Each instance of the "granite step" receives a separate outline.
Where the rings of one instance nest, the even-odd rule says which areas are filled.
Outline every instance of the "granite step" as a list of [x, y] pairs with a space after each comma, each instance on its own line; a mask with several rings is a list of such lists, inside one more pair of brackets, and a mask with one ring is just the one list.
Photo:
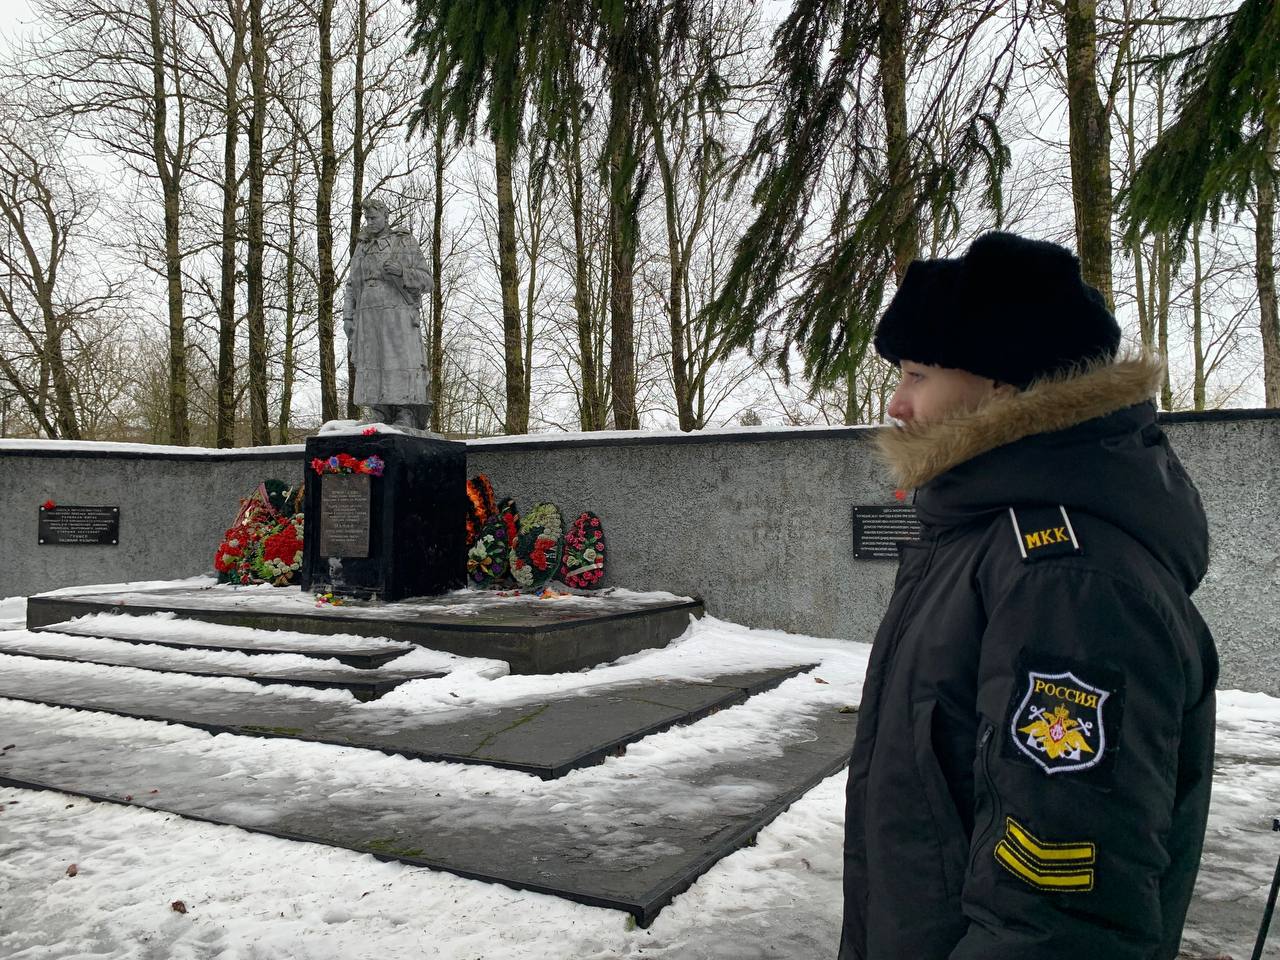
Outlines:
[[0, 723], [8, 747], [0, 753], [0, 785], [50, 790], [165, 812], [294, 840], [330, 845], [410, 864], [628, 912], [646, 927], [662, 908], [723, 857], [746, 844], [796, 799], [846, 764], [857, 715], [818, 700], [797, 706], [797, 698], [765, 693], [749, 703], [656, 738], [661, 743], [549, 783], [505, 771], [372, 757], [368, 751], [326, 748], [239, 737], [210, 738], [196, 731], [0, 699]]
[[361, 669], [345, 666], [333, 661], [316, 660], [312, 654], [305, 658], [292, 654], [219, 652], [171, 647], [137, 641], [126, 642], [94, 636], [66, 635], [50, 632], [0, 631], [0, 652], [48, 660], [133, 668], [157, 673], [196, 676], [241, 678], [265, 685], [281, 685], [346, 691], [362, 702], [377, 699], [407, 681], [442, 677], [447, 671], [398, 667], [394, 662], [376, 669]]
[[314, 659], [335, 660], [349, 667], [368, 670], [377, 668], [415, 649], [414, 644], [388, 640], [384, 638], [353, 635], [318, 636], [308, 633], [283, 630], [265, 630], [242, 626], [221, 624], [211, 630], [209, 623], [159, 614], [130, 616], [115, 613], [99, 612], [68, 620], [30, 628], [31, 632], [102, 638], [133, 644], [153, 644], [174, 649], [210, 650], [262, 654], [295, 654]]
[[588, 688], [574, 695], [543, 697], [495, 707], [468, 704], [444, 713], [362, 705], [316, 698], [281, 688], [243, 691], [196, 677], [103, 669], [91, 665], [0, 655], [0, 697], [178, 724], [217, 733], [283, 738], [359, 747], [424, 760], [486, 765], [522, 771], [548, 780], [623, 752], [627, 745], [677, 725], [688, 724], [754, 696], [814, 667], [811, 663], [743, 673], [718, 675], [701, 680], [663, 680]]
[[414, 645], [462, 656], [506, 661], [512, 673], [543, 674], [576, 671], [667, 644], [688, 630], [690, 618], [703, 616], [703, 605], [699, 600], [662, 593], [639, 593], [613, 588], [585, 593], [560, 593], [547, 597], [465, 589], [437, 597], [386, 603], [355, 601], [317, 607], [314, 597], [295, 588], [261, 588], [211, 584], [205, 587], [100, 588], [33, 596], [27, 600], [27, 623], [31, 629], [53, 627], [85, 615], [117, 613], [145, 618], [159, 614], [233, 627], [321, 635], [356, 635]]

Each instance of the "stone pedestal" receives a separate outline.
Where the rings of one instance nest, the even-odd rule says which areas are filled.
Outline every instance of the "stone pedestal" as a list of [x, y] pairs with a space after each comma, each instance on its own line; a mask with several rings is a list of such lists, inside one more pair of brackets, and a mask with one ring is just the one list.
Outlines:
[[[304, 560], [298, 581], [303, 590], [389, 601], [441, 594], [465, 585], [466, 446], [462, 443], [405, 434], [381, 433], [375, 435], [327, 434], [307, 438], [306, 453]], [[374, 455], [384, 463], [383, 475], [316, 473], [311, 466], [312, 459], [324, 460], [345, 453], [361, 462]]]

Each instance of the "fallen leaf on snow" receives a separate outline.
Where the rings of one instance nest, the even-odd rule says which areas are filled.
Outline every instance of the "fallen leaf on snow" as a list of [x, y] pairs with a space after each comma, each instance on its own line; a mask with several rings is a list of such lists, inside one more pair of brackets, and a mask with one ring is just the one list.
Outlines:
[[815, 677], [814, 679], [816, 683], [825, 685], [829, 685], [829, 682], [819, 677]]
[[70, 877], [75, 877], [78, 873], [78, 868], [77, 864], [73, 863], [68, 867], [66, 871], [66, 875]]
[[188, 911], [184, 901], [180, 900], [176, 900], [171, 903], [171, 909], [175, 912], [182, 914], [186, 914]]

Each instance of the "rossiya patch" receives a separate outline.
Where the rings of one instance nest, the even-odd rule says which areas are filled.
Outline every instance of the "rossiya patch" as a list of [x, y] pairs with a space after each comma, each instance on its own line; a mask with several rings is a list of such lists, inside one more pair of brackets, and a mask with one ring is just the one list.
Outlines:
[[1008, 728], [1012, 746], [1050, 775], [1090, 770], [1101, 765], [1112, 749], [1107, 736], [1107, 712], [1115, 690], [1091, 684], [1070, 670], [1054, 672], [1026, 670], [1020, 696], [1012, 713]]

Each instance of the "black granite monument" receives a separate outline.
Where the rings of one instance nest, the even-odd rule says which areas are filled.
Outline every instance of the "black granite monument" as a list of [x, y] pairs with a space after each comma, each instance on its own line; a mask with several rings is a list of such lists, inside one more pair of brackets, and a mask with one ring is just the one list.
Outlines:
[[[302, 589], [384, 601], [439, 594], [465, 586], [466, 444], [403, 433], [379, 433], [367, 436], [359, 434], [322, 434], [306, 440], [304, 557], [299, 582]], [[381, 476], [364, 473], [317, 473], [312, 464], [345, 454], [362, 463], [375, 456], [382, 464]]]

